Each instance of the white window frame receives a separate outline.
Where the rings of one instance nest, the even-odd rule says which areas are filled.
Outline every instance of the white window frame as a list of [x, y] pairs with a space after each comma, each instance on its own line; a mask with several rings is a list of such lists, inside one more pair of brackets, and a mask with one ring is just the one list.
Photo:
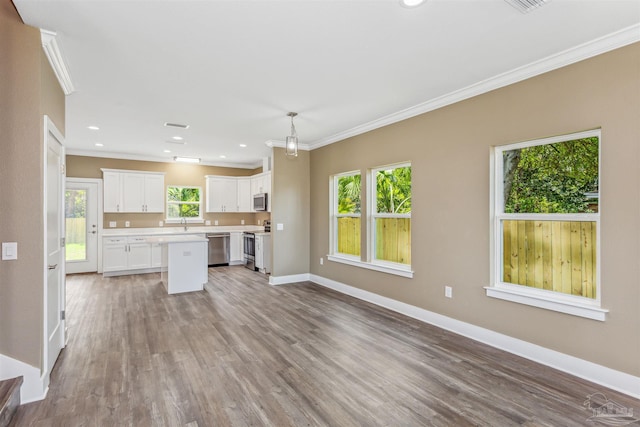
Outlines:
[[[166, 202], [166, 214], [165, 223], [175, 224], [180, 223], [184, 220], [188, 223], [203, 223], [203, 205], [202, 201], [203, 195], [202, 187], [197, 186], [181, 185], [168, 185], [166, 188], [166, 192], [165, 196]], [[182, 189], [186, 188], [191, 189], [197, 189], [199, 192], [199, 202], [179, 202], [169, 201], [169, 188], [178, 188]], [[198, 213], [199, 211], [199, 217], [193, 217], [169, 218], [169, 206], [177, 204], [190, 204], [199, 206]]]
[[[491, 158], [491, 256], [491, 271], [490, 286], [485, 287], [487, 296], [578, 316], [601, 321], [606, 319], [607, 310], [601, 307], [600, 254], [601, 243], [600, 234], [600, 205], [597, 213], [555, 214], [521, 213], [504, 213], [503, 183], [503, 152], [512, 150], [535, 146], [544, 145], [590, 137], [598, 137], [599, 143], [599, 178], [601, 182], [601, 151], [602, 143], [601, 130], [593, 130], [528, 141], [501, 146], [493, 147]], [[502, 222], [506, 220], [584, 221], [596, 222], [596, 295], [595, 299], [508, 283], [502, 281], [503, 273], [503, 243]]]
[[[338, 227], [337, 223], [339, 218], [346, 217], [359, 217], [362, 223], [362, 213], [352, 214], [342, 214], [338, 213], [338, 207], [339, 203], [338, 198], [338, 183], [340, 178], [351, 176], [360, 175], [361, 179], [361, 185], [363, 184], [361, 171], [356, 170], [333, 175], [330, 180], [330, 210], [331, 223], [330, 228], [330, 254], [333, 256], [343, 258], [346, 260], [356, 261], [360, 261], [363, 251], [362, 242], [360, 242], [360, 251], [361, 255], [357, 256], [338, 252]], [[360, 196], [361, 200], [361, 209], [363, 196], [361, 187], [361, 192]]]
[[404, 264], [376, 259], [376, 219], [381, 218], [411, 218], [411, 214], [401, 214], [377, 213], [377, 181], [376, 176], [379, 171], [401, 168], [406, 167], [411, 167], [411, 162], [404, 162], [402, 163], [394, 164], [376, 167], [370, 170], [368, 174], [368, 181], [370, 190], [368, 200], [367, 208], [368, 216], [368, 245], [369, 261], [373, 264], [404, 271], [412, 271], [411, 264]]

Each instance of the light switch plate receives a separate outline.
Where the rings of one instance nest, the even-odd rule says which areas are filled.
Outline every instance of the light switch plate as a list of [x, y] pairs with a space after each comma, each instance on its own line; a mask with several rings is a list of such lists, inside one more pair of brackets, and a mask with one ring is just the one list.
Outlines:
[[3, 242], [2, 245], [2, 260], [17, 260], [17, 242]]
[[206, 220], [205, 223], [206, 226], [210, 226], [211, 225], [211, 221], [210, 220]]
[[218, 220], [214, 220], [214, 225], [217, 226], [218, 224]]
[[110, 221], [109, 223], [109, 227], [111, 228], [115, 228], [117, 225], [116, 221]]
[[276, 228], [276, 230], [280, 231], [284, 230], [284, 224], [282, 223], [277, 223]]

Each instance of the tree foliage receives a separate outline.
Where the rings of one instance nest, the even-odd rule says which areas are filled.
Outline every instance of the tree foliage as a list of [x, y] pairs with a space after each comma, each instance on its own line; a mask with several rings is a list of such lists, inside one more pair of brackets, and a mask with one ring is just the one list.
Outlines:
[[169, 203], [168, 207], [169, 213], [169, 217], [174, 218], [184, 218], [199, 217], [200, 211], [200, 191], [198, 188], [182, 187], [168, 187], [168, 199]]
[[65, 218], [86, 218], [86, 190], [65, 190]]
[[338, 178], [338, 213], [342, 214], [357, 213], [361, 213], [361, 174], [351, 175]]
[[504, 208], [505, 213], [577, 213], [592, 212], [597, 209], [597, 199], [591, 195], [598, 193], [598, 159], [599, 145], [598, 136], [581, 139], [541, 145], [503, 152]]
[[411, 213], [411, 167], [407, 166], [386, 170], [378, 171], [376, 175], [377, 191], [377, 213], [393, 213], [398, 214]]

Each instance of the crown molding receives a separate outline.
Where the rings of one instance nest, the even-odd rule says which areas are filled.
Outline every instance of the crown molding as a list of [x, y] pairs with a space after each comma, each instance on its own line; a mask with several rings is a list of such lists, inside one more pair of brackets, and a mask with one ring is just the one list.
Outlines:
[[341, 141], [348, 138], [420, 115], [488, 92], [497, 89], [528, 79], [563, 67], [634, 43], [640, 41], [640, 23], [626, 28], [526, 65], [504, 73], [414, 106], [363, 124], [307, 144], [308, 149], [312, 150]]
[[[166, 163], [176, 163], [173, 158], [157, 157], [152, 156], [123, 153], [105, 152], [99, 151], [85, 150], [66, 148], [66, 155], [106, 158], [118, 159], [125, 160], [144, 161]], [[223, 167], [247, 169], [255, 169], [262, 166], [262, 160], [250, 163], [221, 162], [201, 160], [201, 161], [198, 165]]]
[[[267, 140], [266, 142], [265, 140], [265, 145], [272, 148], [276, 147], [277, 148], [285, 148], [285, 141], [275, 140]], [[299, 143], [298, 146], [298, 150], [301, 151], [309, 151], [313, 149], [314, 148], [311, 148], [309, 144], [303, 143]]]
[[57, 78], [66, 96], [69, 95], [75, 91], [75, 89], [71, 79], [69, 71], [64, 59], [64, 56], [56, 39], [57, 33], [48, 30], [40, 29], [41, 35], [42, 47]]

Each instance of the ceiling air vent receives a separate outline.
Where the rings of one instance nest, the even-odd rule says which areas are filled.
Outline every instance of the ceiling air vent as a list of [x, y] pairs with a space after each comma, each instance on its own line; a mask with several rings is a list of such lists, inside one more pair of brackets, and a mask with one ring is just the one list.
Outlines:
[[504, 0], [509, 4], [518, 10], [523, 13], [527, 13], [545, 4], [551, 0]]
[[188, 129], [189, 127], [189, 125], [180, 124], [165, 122], [164, 125], [166, 127], [173, 127], [183, 129]]

